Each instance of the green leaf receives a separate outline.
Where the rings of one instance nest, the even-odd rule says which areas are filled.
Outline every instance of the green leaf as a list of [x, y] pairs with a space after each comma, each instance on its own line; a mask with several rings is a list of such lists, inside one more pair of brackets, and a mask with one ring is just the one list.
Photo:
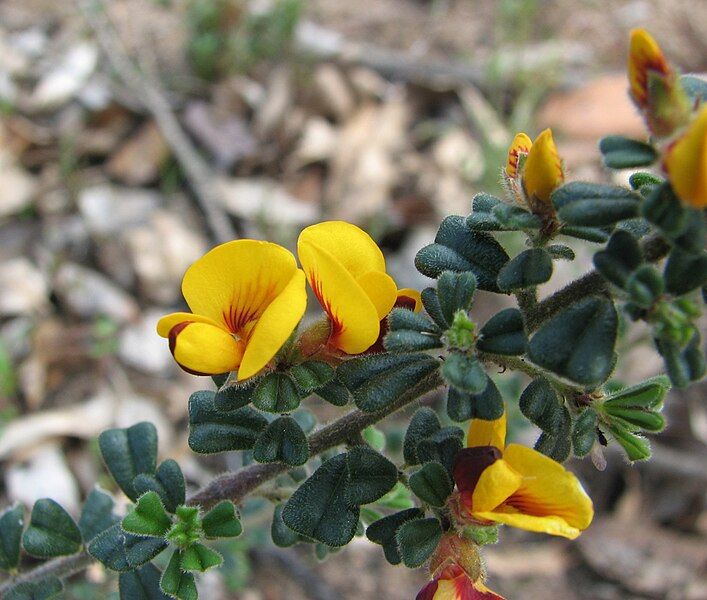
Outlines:
[[546, 249], [554, 260], [565, 260], [572, 261], [576, 258], [574, 250], [570, 247], [566, 245], [562, 244], [553, 244], [546, 247]]
[[214, 567], [220, 566], [223, 562], [223, 558], [219, 553], [203, 544], [197, 542], [182, 551], [180, 567], [182, 571], [190, 571], [205, 572]]
[[0, 514], [0, 569], [7, 571], [14, 571], [17, 567], [19, 563], [20, 553], [20, 546], [24, 521], [24, 507], [20, 504], [16, 504], [12, 507], [7, 509]]
[[406, 308], [394, 308], [387, 317], [390, 331], [408, 330], [433, 334], [439, 334], [440, 330], [438, 326], [424, 314], [420, 312], [415, 312]]
[[185, 548], [198, 540], [202, 537], [203, 533], [199, 516], [199, 507], [187, 506], [182, 505], [177, 508], [175, 515], [177, 518], [165, 536], [167, 540], [173, 543], [180, 548]]
[[293, 417], [283, 416], [272, 421], [263, 431], [258, 438], [253, 449], [253, 458], [257, 461], [263, 463], [281, 462], [290, 466], [299, 466], [305, 464], [309, 457], [309, 448], [306, 436]]
[[503, 399], [497, 387], [492, 380], [488, 378], [487, 384], [483, 392], [479, 394], [472, 394], [458, 390], [453, 387], [449, 387], [447, 398], [447, 413], [450, 419], [457, 422], [462, 422], [474, 418], [488, 420], [492, 420], [500, 418], [504, 411]]
[[528, 355], [534, 363], [588, 387], [593, 387], [605, 381], [611, 372], [615, 362], [614, 348], [618, 325], [618, 317], [613, 303], [605, 297], [594, 296], [582, 299], [563, 309], [550, 319], [546, 321], [530, 340], [528, 346]]
[[347, 478], [346, 482], [345, 501], [350, 505], [358, 506], [374, 502], [393, 489], [397, 482], [398, 472], [396, 466], [381, 454], [366, 446], [354, 446], [346, 455], [346, 470]]
[[198, 600], [198, 595], [193, 574], [181, 570], [181, 551], [175, 550], [160, 580], [160, 587], [163, 592], [169, 596], [181, 600]]
[[167, 547], [167, 542], [161, 538], [136, 536], [123, 531], [118, 523], [98, 534], [90, 543], [87, 548], [88, 553], [113, 571], [123, 572], [132, 570], [151, 560]]
[[359, 518], [359, 508], [347, 504], [347, 492], [348, 472], [345, 454], [339, 454], [326, 461], [295, 491], [287, 502], [282, 513], [283, 523], [292, 530], [309, 538], [334, 547], [346, 545], [355, 535]]
[[119, 580], [119, 586], [120, 600], [166, 600], [168, 597], [161, 590], [159, 585], [161, 574], [159, 570], [151, 563], [147, 563], [138, 569], [132, 571], [120, 573]]
[[606, 242], [609, 238], [609, 233], [603, 229], [595, 227], [591, 227], [571, 226], [565, 223], [560, 230], [560, 234], [592, 242], [599, 243]]
[[100, 533], [111, 527], [121, 519], [113, 514], [114, 502], [111, 496], [96, 486], [91, 492], [84, 503], [78, 525], [82, 535], [83, 540], [90, 541]]
[[118, 485], [132, 501], [136, 501], [138, 494], [131, 483], [139, 473], [154, 474], [156, 467], [157, 445], [157, 432], [153, 424], [148, 422], [142, 422], [125, 429], [111, 429], [102, 432], [98, 439], [101, 453], [107, 468]]
[[538, 439], [534, 447], [536, 450], [558, 462], [563, 462], [569, 457], [571, 450], [571, 431], [572, 423], [568, 413], [564, 413], [566, 415], [561, 427], [557, 433], [553, 433], [543, 432]]
[[656, 151], [651, 145], [617, 135], [611, 135], [603, 138], [599, 144], [599, 148], [603, 156], [604, 163], [607, 167], [615, 169], [623, 169], [647, 166], [653, 163], [658, 156]]
[[251, 402], [257, 379], [253, 378], [244, 382], [240, 382], [222, 387], [216, 393], [214, 399], [214, 405], [217, 410], [222, 411], [232, 411], [246, 406]]
[[457, 311], [468, 311], [471, 307], [477, 283], [476, 278], [472, 272], [465, 272], [457, 273], [450, 271], [444, 271], [439, 275], [437, 283], [437, 294], [439, 299], [440, 307], [446, 321], [451, 324]]
[[666, 182], [662, 185], [654, 188], [645, 200], [642, 206], [642, 212], [644, 217], [650, 222], [657, 226], [669, 237], [673, 239], [685, 231], [690, 216], [690, 212], [675, 195], [669, 183]]
[[436, 279], [444, 271], [466, 272], [471, 271], [476, 277], [479, 289], [497, 292], [496, 280], [499, 271], [508, 260], [508, 256], [500, 244], [492, 237], [485, 233], [471, 230], [466, 226], [464, 218], [459, 216], [448, 216], [441, 224], [434, 243], [421, 249], [415, 259], [415, 265], [422, 274]]
[[284, 373], [274, 372], [266, 375], [261, 378], [255, 389], [252, 399], [254, 405], [262, 411], [273, 413], [285, 413], [294, 411], [300, 404], [302, 396], [294, 381], [288, 374]]
[[421, 297], [424, 308], [428, 315], [433, 319], [435, 323], [440, 329], [445, 330], [450, 327], [451, 323], [447, 321], [443, 313], [436, 288], [425, 288], [421, 293]]
[[422, 566], [429, 558], [435, 550], [442, 536], [442, 530], [440, 522], [435, 518], [408, 520], [400, 526], [396, 534], [400, 554], [405, 565], [410, 568], [416, 568]]
[[464, 353], [458, 352], [451, 352], [446, 358], [442, 367], [442, 374], [447, 382], [459, 390], [474, 394], [479, 394], [483, 392], [488, 382], [488, 378], [480, 362], [474, 357]]
[[417, 448], [417, 453], [418, 457], [422, 463], [434, 461], [438, 462], [444, 466], [451, 476], [455, 457], [462, 447], [463, 430], [455, 427], [448, 427], [441, 430], [431, 437], [421, 440]]
[[629, 185], [635, 190], [643, 192], [643, 188], [647, 189], [662, 184], [664, 180], [652, 173], [644, 172], [635, 172], [629, 178]]
[[519, 310], [514, 308], [508, 308], [497, 313], [486, 322], [479, 332], [479, 337], [476, 343], [476, 348], [483, 352], [504, 355], [520, 355], [525, 352], [527, 341], [524, 329], [523, 318]]
[[665, 418], [660, 414], [654, 411], [638, 409], [616, 408], [605, 409], [605, 413], [609, 415], [612, 422], [622, 422], [628, 429], [637, 431], [641, 430], [656, 433], [662, 431], [666, 425]]
[[584, 457], [591, 451], [597, 438], [596, 432], [597, 420], [597, 415], [595, 410], [591, 408], [586, 408], [577, 418], [573, 424], [571, 438], [574, 455], [578, 457]]
[[557, 211], [558, 216], [563, 222], [573, 226], [588, 227], [601, 227], [613, 224], [620, 221], [637, 217], [639, 213], [639, 207], [642, 199], [640, 194], [626, 188], [610, 185], [581, 182], [571, 182], [555, 190], [552, 195], [552, 201]]
[[341, 407], [349, 403], [351, 396], [347, 388], [337, 380], [335, 380], [315, 390], [316, 395], [333, 405]]
[[46, 600], [57, 597], [63, 590], [63, 583], [56, 577], [51, 576], [35, 582], [23, 582], [11, 588], [3, 598], [6, 600]]
[[688, 213], [687, 224], [684, 230], [679, 234], [671, 238], [675, 245], [686, 251], [694, 254], [698, 254], [704, 252], [707, 235], [707, 223], [701, 210], [689, 208]]
[[650, 459], [651, 453], [649, 441], [644, 438], [631, 432], [628, 428], [618, 423], [613, 423], [609, 425], [609, 431], [625, 452], [630, 462]]
[[384, 554], [386, 559], [390, 564], [395, 565], [400, 564], [402, 560], [397, 544], [396, 533], [401, 526], [406, 522], [422, 518], [425, 512], [417, 508], [410, 508], [382, 518], [376, 521], [369, 526], [366, 531], [366, 537], [372, 542], [383, 546]]
[[417, 447], [420, 442], [438, 432], [441, 428], [439, 419], [435, 411], [427, 407], [424, 407], [417, 410], [410, 421], [404, 438], [403, 449], [404, 460], [408, 466], [413, 466], [421, 463], [417, 454]]
[[551, 278], [553, 270], [552, 258], [548, 252], [541, 248], [532, 248], [524, 251], [512, 259], [499, 271], [497, 283], [500, 290], [506, 292], [532, 287], [546, 282]]
[[79, 551], [82, 543], [82, 538], [80, 530], [70, 515], [56, 502], [48, 498], [36, 500], [32, 510], [29, 526], [25, 531], [22, 537], [22, 544], [25, 550], [30, 554], [37, 557], [46, 558], [74, 554]]
[[121, 525], [124, 531], [142, 536], [163, 537], [170, 527], [172, 522], [163, 505], [159, 495], [153, 491], [149, 491], [144, 494], [138, 499], [137, 503], [127, 514], [122, 520]]
[[667, 291], [672, 295], [679, 296], [690, 292], [707, 284], [707, 253], [703, 252], [700, 254], [689, 253], [675, 246], [671, 251], [665, 266], [664, 275], [665, 283]]
[[168, 512], [174, 513], [178, 505], [185, 504], [185, 482], [183, 474], [177, 462], [172, 459], [167, 459], [160, 464], [155, 475], [139, 474], [133, 482], [133, 487], [138, 493], [143, 494], [148, 491], [154, 491], [159, 495], [162, 502]]
[[342, 364], [337, 370], [338, 378], [351, 392], [357, 407], [365, 412], [376, 412], [385, 408], [395, 401], [402, 394], [415, 386], [437, 369], [439, 364], [435, 358], [422, 354], [379, 354], [350, 359]]
[[302, 393], [308, 394], [333, 380], [334, 372], [333, 367], [322, 361], [308, 361], [291, 367], [288, 371], [288, 374]]
[[664, 283], [660, 274], [651, 265], [643, 264], [631, 274], [626, 282], [626, 290], [630, 296], [631, 302], [643, 308], [650, 308], [657, 301], [664, 291]]
[[543, 378], [537, 378], [530, 383], [521, 394], [519, 401], [519, 408], [524, 416], [543, 431], [551, 433], [559, 431], [566, 418], [565, 414], [567, 410], [563, 402], [547, 380]]
[[386, 350], [396, 352], [411, 352], [422, 351], [443, 346], [440, 336], [442, 331], [428, 317], [421, 313], [416, 313], [411, 310], [403, 308], [394, 308], [388, 316], [389, 331], [384, 338], [384, 346]]
[[670, 387], [670, 380], [665, 376], [657, 376], [629, 387], [624, 388], [612, 394], [606, 398], [603, 404], [604, 407], [629, 408], [639, 408], [649, 410], [659, 410], [662, 408], [664, 399]]
[[198, 453], [207, 454], [235, 450], [244, 450], [252, 448], [259, 434], [267, 425], [267, 421], [261, 414], [249, 407], [245, 407], [232, 411], [218, 411], [213, 404], [215, 393], [203, 391], [192, 394], [189, 400], [189, 418], [190, 424], [189, 445], [192, 450]]
[[242, 531], [242, 525], [238, 518], [234, 504], [231, 501], [225, 500], [219, 503], [215, 506], [203, 516], [201, 523], [202, 528], [205, 536], [210, 539], [236, 537], [240, 535]]
[[696, 381], [702, 378], [705, 372], [705, 358], [700, 345], [700, 335], [696, 332], [685, 348], [672, 341], [656, 339], [654, 341], [659, 352], [663, 357], [667, 373], [673, 385], [678, 388], [682, 389], [687, 387], [691, 381]]
[[542, 222], [539, 217], [518, 206], [502, 203], [493, 207], [492, 214], [505, 230], [518, 230], [522, 229], [527, 230], [538, 229], [542, 226]]
[[435, 507], [440, 507], [444, 506], [454, 487], [452, 481], [443, 465], [436, 462], [427, 462], [422, 468], [411, 475], [409, 481], [410, 486], [415, 495], [424, 502]]
[[284, 548], [290, 547], [301, 541], [299, 535], [288, 527], [283, 521], [282, 516], [283, 504], [278, 504], [274, 510], [273, 519], [271, 527], [271, 536], [274, 544], [279, 547]]
[[498, 205], [503, 204], [503, 201], [495, 197], [485, 193], [481, 193], [474, 196], [472, 203], [472, 212], [466, 219], [466, 224], [470, 229], [480, 231], [499, 231], [505, 229], [493, 213], [493, 208]]
[[638, 242], [632, 234], [624, 230], [618, 230], [613, 233], [605, 250], [595, 253], [593, 261], [595, 266], [601, 275], [608, 281], [619, 287], [624, 288], [629, 277], [643, 262], [643, 256]]

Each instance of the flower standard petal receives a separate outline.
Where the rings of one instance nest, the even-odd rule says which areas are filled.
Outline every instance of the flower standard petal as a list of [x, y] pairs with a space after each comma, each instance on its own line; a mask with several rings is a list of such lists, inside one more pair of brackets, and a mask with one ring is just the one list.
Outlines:
[[369, 271], [356, 279], [357, 283], [359, 284], [376, 308], [379, 320], [387, 316], [392, 309], [397, 299], [397, 287], [393, 279], [387, 273], [379, 271]]
[[472, 419], [469, 425], [467, 436], [467, 447], [470, 448], [482, 446], [493, 446], [499, 449], [502, 454], [505, 444], [507, 424], [507, 418], [504, 410], [504, 414], [499, 418], [494, 420]]
[[665, 167], [672, 186], [679, 197], [686, 203], [696, 208], [707, 208], [707, 106], [704, 106], [696, 118], [681, 137], [667, 150], [665, 160]]
[[169, 345], [176, 362], [183, 368], [189, 372], [202, 375], [212, 375], [224, 373], [237, 369], [241, 362], [244, 350], [244, 344], [234, 339], [232, 335], [222, 328], [208, 323], [196, 321], [185, 321], [174, 326], [169, 333]]
[[270, 303], [258, 320], [248, 337], [244, 355], [238, 370], [238, 380], [244, 380], [256, 374], [265, 367], [280, 349], [286, 341], [301, 319], [305, 311], [307, 302], [304, 273], [298, 269], [282, 292]]
[[523, 187], [531, 203], [535, 198], [543, 203], [549, 203], [551, 193], [563, 182], [564, 178], [561, 160], [554, 142], [551, 130], [546, 128], [534, 141], [526, 159], [523, 171]]
[[637, 28], [631, 31], [628, 61], [628, 73], [630, 85], [630, 93], [637, 106], [643, 109], [648, 108], [648, 76], [650, 71], [666, 77], [670, 75], [670, 68], [659, 46], [652, 36], [644, 29]]

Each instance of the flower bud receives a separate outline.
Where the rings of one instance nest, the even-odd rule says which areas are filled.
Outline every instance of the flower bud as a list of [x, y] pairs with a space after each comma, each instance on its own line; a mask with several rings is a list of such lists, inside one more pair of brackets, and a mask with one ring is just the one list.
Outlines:
[[683, 202], [699, 209], [707, 207], [707, 106], [704, 106], [696, 118], [689, 126], [683, 135], [667, 148], [664, 160], [664, 166], [674, 191]]

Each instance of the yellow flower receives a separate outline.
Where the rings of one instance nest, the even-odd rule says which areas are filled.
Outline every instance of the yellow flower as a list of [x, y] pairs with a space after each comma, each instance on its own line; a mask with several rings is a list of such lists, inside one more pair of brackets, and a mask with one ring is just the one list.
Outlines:
[[649, 77], [651, 73], [663, 78], [671, 77], [672, 73], [669, 65], [659, 46], [652, 36], [645, 30], [640, 28], [631, 30], [628, 63], [628, 72], [631, 96], [638, 107], [644, 110], [649, 108]]
[[683, 135], [674, 142], [667, 150], [664, 161], [664, 166], [674, 190], [679, 197], [686, 203], [696, 208], [707, 208], [707, 104], [702, 109]]
[[283, 345], [299, 322], [306, 308], [305, 274], [297, 268], [294, 256], [287, 250], [273, 243], [251, 240], [235, 240], [216, 247], [194, 263], [186, 272], [182, 284], [182, 293], [193, 313], [174, 313], [161, 318], [157, 326], [158, 335], [169, 339], [170, 348], [177, 363], [188, 372], [202, 375], [217, 374], [238, 370], [238, 380], [244, 380], [258, 373], [268, 364]]
[[574, 539], [591, 523], [593, 516], [592, 502], [575, 476], [554, 460], [532, 449], [513, 443], [504, 448], [506, 433], [506, 414], [499, 419], [491, 421], [473, 419], [470, 424], [466, 448], [459, 452], [455, 460], [453, 472], [455, 481], [460, 492], [460, 507], [465, 516], [482, 523], [492, 522], [501, 523], [531, 531], [542, 532]]
[[482, 583], [481, 579], [474, 581], [468, 577], [462, 568], [456, 565], [451, 565], [443, 570], [435, 578], [422, 588], [416, 597], [416, 600], [504, 600], [504, 598], [491, 591]]
[[564, 182], [564, 176], [562, 162], [554, 142], [551, 130], [547, 128], [536, 138], [529, 150], [522, 173], [523, 188], [531, 208], [537, 200], [544, 204], [549, 204], [551, 193]]
[[331, 322], [329, 345], [348, 354], [357, 354], [365, 351], [376, 342], [380, 331], [380, 321], [389, 313], [397, 298], [397, 288], [395, 282], [386, 272], [385, 262], [382, 252], [368, 234], [354, 225], [338, 221], [329, 221], [310, 226], [301, 231], [298, 242], [298, 255], [310, 285]]
[[506, 176], [510, 179], [515, 179], [518, 173], [521, 160], [524, 160], [527, 156], [532, 146], [532, 142], [528, 135], [520, 131], [515, 137], [510, 147], [509, 148], [505, 170]]

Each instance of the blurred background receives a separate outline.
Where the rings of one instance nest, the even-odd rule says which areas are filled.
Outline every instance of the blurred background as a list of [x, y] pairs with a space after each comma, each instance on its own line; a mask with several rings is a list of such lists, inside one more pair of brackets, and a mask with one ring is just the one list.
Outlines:
[[[684, 0], [355, 0], [66, 0], [0, 0], [0, 508], [50, 495], [75, 514], [94, 481], [113, 489], [101, 465], [94, 439], [102, 429], [150, 419], [159, 429], [161, 456], [177, 458], [193, 491], [223, 470], [239, 467], [238, 456], [197, 457], [187, 448], [187, 400], [190, 392], [213, 384], [179, 371], [154, 328], [159, 316], [183, 307], [179, 284], [185, 268], [212, 246], [233, 237], [267, 238], [292, 248], [301, 227], [321, 219], [345, 219], [366, 228], [385, 249], [390, 270], [401, 287], [428, 285], [412, 266], [416, 251], [431, 240], [443, 215], [469, 213], [472, 194], [482, 190], [500, 194], [499, 175], [512, 134], [523, 129], [533, 137], [550, 125], [571, 178], [624, 182], [629, 173], [609, 173], [601, 167], [596, 141], [608, 133], [645, 137], [643, 126], [626, 94], [625, 58], [630, 28], [646, 26], [683, 72], [707, 72], [707, 3]], [[505, 529], [500, 544], [486, 552], [490, 586], [510, 599], [706, 599], [707, 388], [704, 383], [668, 398], [669, 429], [654, 442], [654, 460], [631, 468], [611, 447], [602, 473], [589, 460], [573, 464], [599, 510], [593, 526], [574, 543]], [[268, 543], [272, 505], [258, 497], [243, 508], [246, 536], [222, 547], [227, 566], [201, 579], [202, 598], [251, 600], [361, 598], [411, 599], [425, 581], [426, 573], [387, 565], [380, 548], [360, 538], [334, 556], [319, 562], [309, 546], [280, 551]], [[627, 353], [615, 376], [629, 384], [662, 370], [646, 330], [632, 326], [619, 341]], [[96, 564], [68, 585], [67, 598], [117, 598], [116, 580]], [[589, 269], [591, 249], [576, 242], [577, 261], [561, 266], [543, 294]], [[510, 300], [480, 293], [471, 316], [481, 323]], [[406, 412], [381, 426], [395, 452], [410, 414]], [[497, 378], [512, 408], [525, 381], [501, 374]], [[307, 402], [322, 421], [336, 417], [342, 409]], [[537, 432], [515, 428], [515, 438], [532, 445]], [[517, 251], [523, 242], [510, 235], [502, 242]], [[441, 397], [427, 400], [444, 411]]]

